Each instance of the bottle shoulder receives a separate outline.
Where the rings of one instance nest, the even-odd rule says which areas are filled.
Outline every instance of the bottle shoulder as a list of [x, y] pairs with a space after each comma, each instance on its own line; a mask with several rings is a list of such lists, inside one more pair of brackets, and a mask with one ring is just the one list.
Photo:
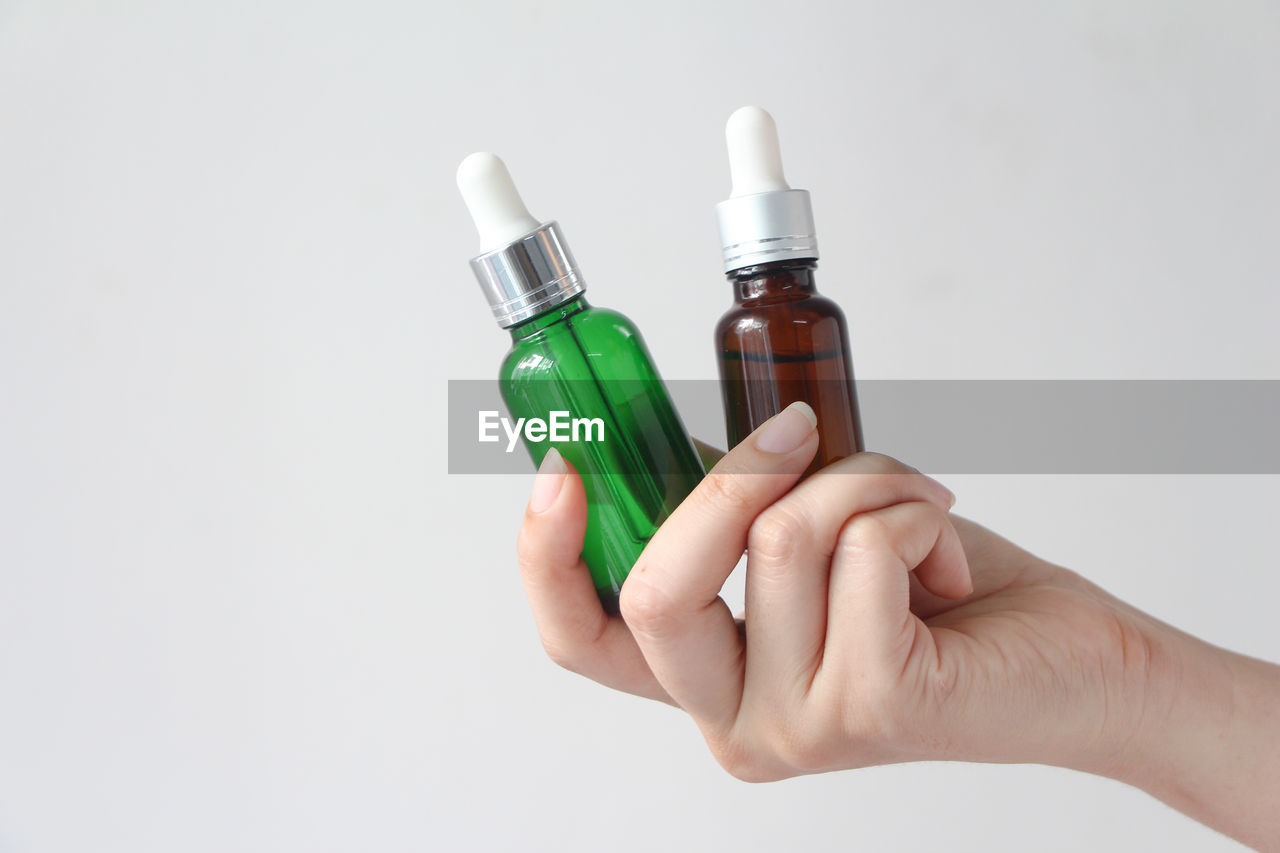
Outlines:
[[647, 362], [649, 357], [642, 338], [635, 324], [620, 312], [590, 305], [558, 322], [540, 329], [532, 335], [514, 341], [503, 362], [500, 375], [504, 379], [550, 377], [567, 371], [576, 374], [582, 372], [589, 362], [595, 365], [592, 371], [625, 372], [628, 362]]
[[513, 343], [505, 355], [499, 368], [499, 378], [505, 380], [518, 373], [532, 351], [533, 347], [525, 345], [529, 339], [525, 339]]
[[640, 338], [640, 333], [635, 324], [626, 315], [611, 309], [592, 306], [591, 307], [572, 318], [574, 326], [588, 333], [617, 336], [621, 338]]
[[750, 300], [737, 303], [721, 316], [717, 328], [719, 332], [758, 330], [779, 326], [793, 326], [797, 324], [816, 324], [833, 321], [841, 327], [847, 325], [844, 313], [836, 302], [819, 294], [811, 294], [800, 298]]

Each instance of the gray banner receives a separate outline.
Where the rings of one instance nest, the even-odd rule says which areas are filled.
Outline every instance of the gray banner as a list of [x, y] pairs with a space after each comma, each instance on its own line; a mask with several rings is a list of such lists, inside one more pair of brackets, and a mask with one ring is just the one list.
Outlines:
[[[1037, 381], [977, 380], [868, 380], [857, 383], [867, 449], [885, 453], [929, 473], [1056, 474], [1280, 474], [1280, 380], [1063, 380]], [[515, 434], [496, 381], [450, 380], [448, 402], [450, 474], [521, 473], [532, 469], [523, 443], [529, 424]], [[723, 448], [725, 436], [720, 384], [712, 379], [665, 383], [691, 435]], [[574, 412], [567, 412], [548, 425], [541, 441], [559, 445], [556, 437], [572, 438]], [[579, 423], [577, 436], [582, 440], [593, 425]], [[480, 441], [482, 417], [486, 417], [488, 441]]]

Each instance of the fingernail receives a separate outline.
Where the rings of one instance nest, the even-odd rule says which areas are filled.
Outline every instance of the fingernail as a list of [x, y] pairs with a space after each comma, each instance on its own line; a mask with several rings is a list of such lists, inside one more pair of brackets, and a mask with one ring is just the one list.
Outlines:
[[927, 475], [923, 475], [936, 495], [949, 509], [955, 505], [956, 497], [952, 491], [935, 479]]
[[544, 512], [553, 504], [561, 491], [567, 470], [564, 460], [556, 448], [552, 447], [546, 453], [537, 473], [529, 502], [529, 510], [534, 513]]
[[798, 401], [791, 404], [771, 420], [756, 439], [756, 447], [765, 453], [784, 454], [792, 452], [801, 446], [815, 430], [818, 421], [811, 407], [802, 401]]

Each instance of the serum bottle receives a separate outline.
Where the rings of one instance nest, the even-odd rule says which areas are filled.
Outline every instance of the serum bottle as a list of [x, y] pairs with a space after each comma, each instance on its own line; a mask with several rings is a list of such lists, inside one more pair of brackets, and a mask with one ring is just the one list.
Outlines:
[[503, 162], [493, 154], [475, 153], [464, 159], [457, 173], [458, 186], [481, 236], [481, 254], [470, 263], [499, 325], [510, 332], [512, 344], [499, 373], [501, 394], [512, 418], [552, 420], [553, 412], [583, 424], [535, 442], [525, 431], [525, 445], [537, 466], [553, 445], [581, 474], [588, 503], [588, 518], [583, 556], [605, 610], [617, 614], [618, 594], [627, 575], [652, 534], [704, 475], [704, 468], [636, 327], [624, 315], [589, 305], [584, 296], [585, 284], [556, 221], [541, 223], [528, 213]]
[[784, 177], [776, 126], [770, 114], [757, 107], [742, 107], [731, 116], [725, 128], [732, 180], [731, 197], [716, 207], [726, 275], [733, 290], [735, 306], [720, 319], [715, 333], [729, 447], [736, 445], [762, 423], [796, 400], [807, 402], [817, 415], [820, 445], [807, 474], [831, 462], [864, 449], [846, 321], [838, 305], [817, 293], [813, 274], [819, 257], [809, 192], [790, 188]]

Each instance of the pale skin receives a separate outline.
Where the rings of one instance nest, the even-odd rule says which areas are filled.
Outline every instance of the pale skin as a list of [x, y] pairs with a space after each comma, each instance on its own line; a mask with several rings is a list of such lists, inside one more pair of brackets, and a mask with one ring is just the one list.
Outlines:
[[[539, 472], [518, 541], [522, 577], [544, 647], [555, 662], [608, 686], [678, 706], [693, 718], [719, 764], [739, 779], [757, 781], [919, 759], [1051, 764], [1107, 776], [1137, 786], [1192, 817], [1260, 850], [1280, 850], [1280, 667], [1210, 646], [1131, 607], [1073, 572], [1036, 557], [974, 523], [949, 513], [955, 497], [941, 484], [888, 457], [867, 453], [840, 461], [799, 482], [818, 444], [811, 410], [799, 403], [779, 414], [722, 458], [651, 540], [622, 589], [621, 617], [605, 615], [580, 557], [588, 509], [580, 477], [554, 452]], [[746, 617], [736, 621], [718, 593], [746, 551]]]

